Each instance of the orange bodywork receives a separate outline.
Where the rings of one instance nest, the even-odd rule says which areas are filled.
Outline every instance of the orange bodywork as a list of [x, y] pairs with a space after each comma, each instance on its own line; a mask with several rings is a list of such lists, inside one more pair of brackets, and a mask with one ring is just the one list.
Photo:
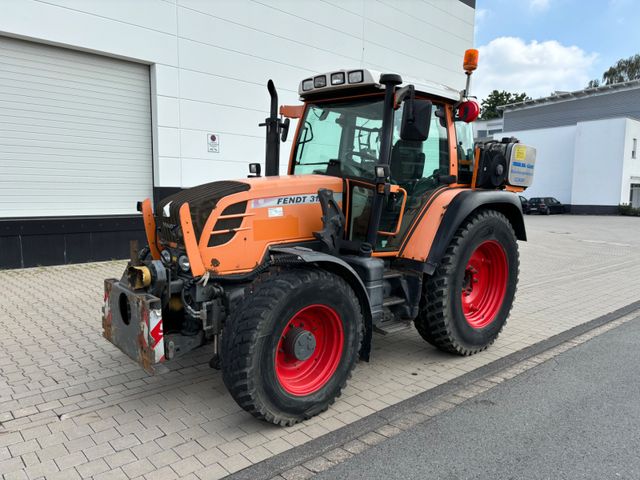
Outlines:
[[204, 274], [206, 270], [202, 260], [202, 253], [199, 248], [195, 232], [192, 224], [192, 220], [190, 210], [188, 203], [184, 203], [180, 208], [179, 212], [182, 231], [185, 244], [185, 248], [190, 262], [191, 270], [194, 276], [199, 276]]
[[[250, 190], [223, 197], [212, 211], [204, 226], [202, 236], [197, 240], [191, 224], [191, 216], [187, 203], [180, 208], [180, 218], [187, 252], [193, 274], [197, 276], [209, 271], [218, 275], [249, 272], [262, 262], [270, 245], [313, 240], [313, 232], [322, 230], [321, 207], [317, 200], [318, 188], [329, 188], [337, 195], [342, 194], [343, 184], [340, 178], [317, 175], [302, 175], [300, 176], [250, 178], [242, 181], [250, 184]], [[212, 235], [230, 232], [226, 230], [214, 232], [214, 226], [219, 219], [243, 218], [240, 228], [232, 229], [236, 234], [228, 242], [213, 246], [208, 246]], [[247, 206], [244, 214], [220, 215], [228, 206], [245, 201]]]
[[145, 199], [142, 203], [142, 212], [145, 231], [151, 255], [154, 260], [160, 259], [160, 253], [157, 246], [156, 229], [156, 225], [150, 199]]
[[418, 222], [414, 230], [401, 247], [399, 257], [419, 261], [425, 261], [430, 251], [431, 247], [445, 212], [447, 208], [453, 199], [464, 190], [460, 188], [449, 188], [444, 190], [425, 206], [426, 211], [421, 212]]

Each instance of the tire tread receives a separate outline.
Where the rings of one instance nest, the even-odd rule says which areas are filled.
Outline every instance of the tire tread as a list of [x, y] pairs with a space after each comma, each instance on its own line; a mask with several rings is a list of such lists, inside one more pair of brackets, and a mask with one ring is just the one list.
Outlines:
[[[463, 356], [472, 355], [488, 348], [496, 339], [506, 324], [506, 320], [492, 340], [484, 346], [473, 348], [465, 347], [455, 336], [451, 325], [452, 319], [447, 317], [448, 303], [451, 298], [449, 294], [451, 273], [460, 254], [462, 244], [473, 228], [492, 217], [504, 223], [511, 233], [515, 241], [515, 233], [509, 220], [501, 213], [494, 210], [484, 209], [474, 214], [458, 229], [433, 275], [425, 278], [420, 305], [420, 311], [414, 322], [415, 327], [424, 340], [441, 350]], [[517, 274], [519, 277], [519, 256], [516, 249]], [[507, 314], [508, 319], [514, 302], [512, 301]]]

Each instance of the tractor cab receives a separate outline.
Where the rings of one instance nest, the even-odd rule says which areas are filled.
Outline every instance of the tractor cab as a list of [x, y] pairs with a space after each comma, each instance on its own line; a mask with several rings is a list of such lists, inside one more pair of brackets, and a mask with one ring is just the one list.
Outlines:
[[[315, 174], [339, 177], [345, 181], [343, 210], [347, 219], [345, 238], [352, 242], [369, 242], [375, 252], [397, 252], [419, 212], [437, 190], [456, 183], [458, 173], [464, 182], [470, 183], [473, 154], [473, 139], [470, 124], [455, 117], [454, 103], [460, 100], [460, 93], [437, 85], [416, 86], [410, 83], [400, 88], [400, 76], [380, 76], [367, 70], [331, 72], [301, 81], [299, 89], [300, 97], [305, 101], [290, 158], [289, 174]], [[380, 209], [379, 216], [372, 212], [374, 207]]]

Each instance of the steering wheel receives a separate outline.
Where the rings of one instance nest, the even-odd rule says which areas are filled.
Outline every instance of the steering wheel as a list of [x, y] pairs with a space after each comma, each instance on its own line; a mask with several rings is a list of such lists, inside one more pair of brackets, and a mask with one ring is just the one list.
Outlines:
[[347, 153], [347, 157], [351, 157], [354, 155], [359, 157], [363, 160], [369, 160], [374, 161], [374, 162], [378, 160], [378, 157], [375, 156], [370, 154], [363, 151], [357, 151], [353, 150]]
[[364, 176], [367, 174], [367, 170], [359, 165], [351, 163], [343, 163], [342, 166], [343, 173], [354, 176]]
[[[368, 177], [372, 175], [373, 171], [366, 167], [373, 165], [378, 159], [377, 157], [362, 151], [357, 151], [353, 150], [345, 153], [346, 161], [342, 163], [344, 172], [357, 176], [363, 176]], [[359, 164], [353, 161], [353, 155], [360, 157], [363, 163]]]

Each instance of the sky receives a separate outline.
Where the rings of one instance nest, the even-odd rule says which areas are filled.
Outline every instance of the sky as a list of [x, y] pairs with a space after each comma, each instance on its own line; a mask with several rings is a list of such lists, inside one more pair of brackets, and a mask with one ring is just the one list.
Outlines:
[[602, 73], [618, 60], [640, 52], [640, 0], [477, 0], [476, 9], [475, 47], [480, 51], [479, 66], [473, 77], [472, 93], [482, 100], [493, 89], [525, 93], [534, 98], [550, 95], [553, 91], [571, 91], [585, 88], [589, 80], [603, 77]]

